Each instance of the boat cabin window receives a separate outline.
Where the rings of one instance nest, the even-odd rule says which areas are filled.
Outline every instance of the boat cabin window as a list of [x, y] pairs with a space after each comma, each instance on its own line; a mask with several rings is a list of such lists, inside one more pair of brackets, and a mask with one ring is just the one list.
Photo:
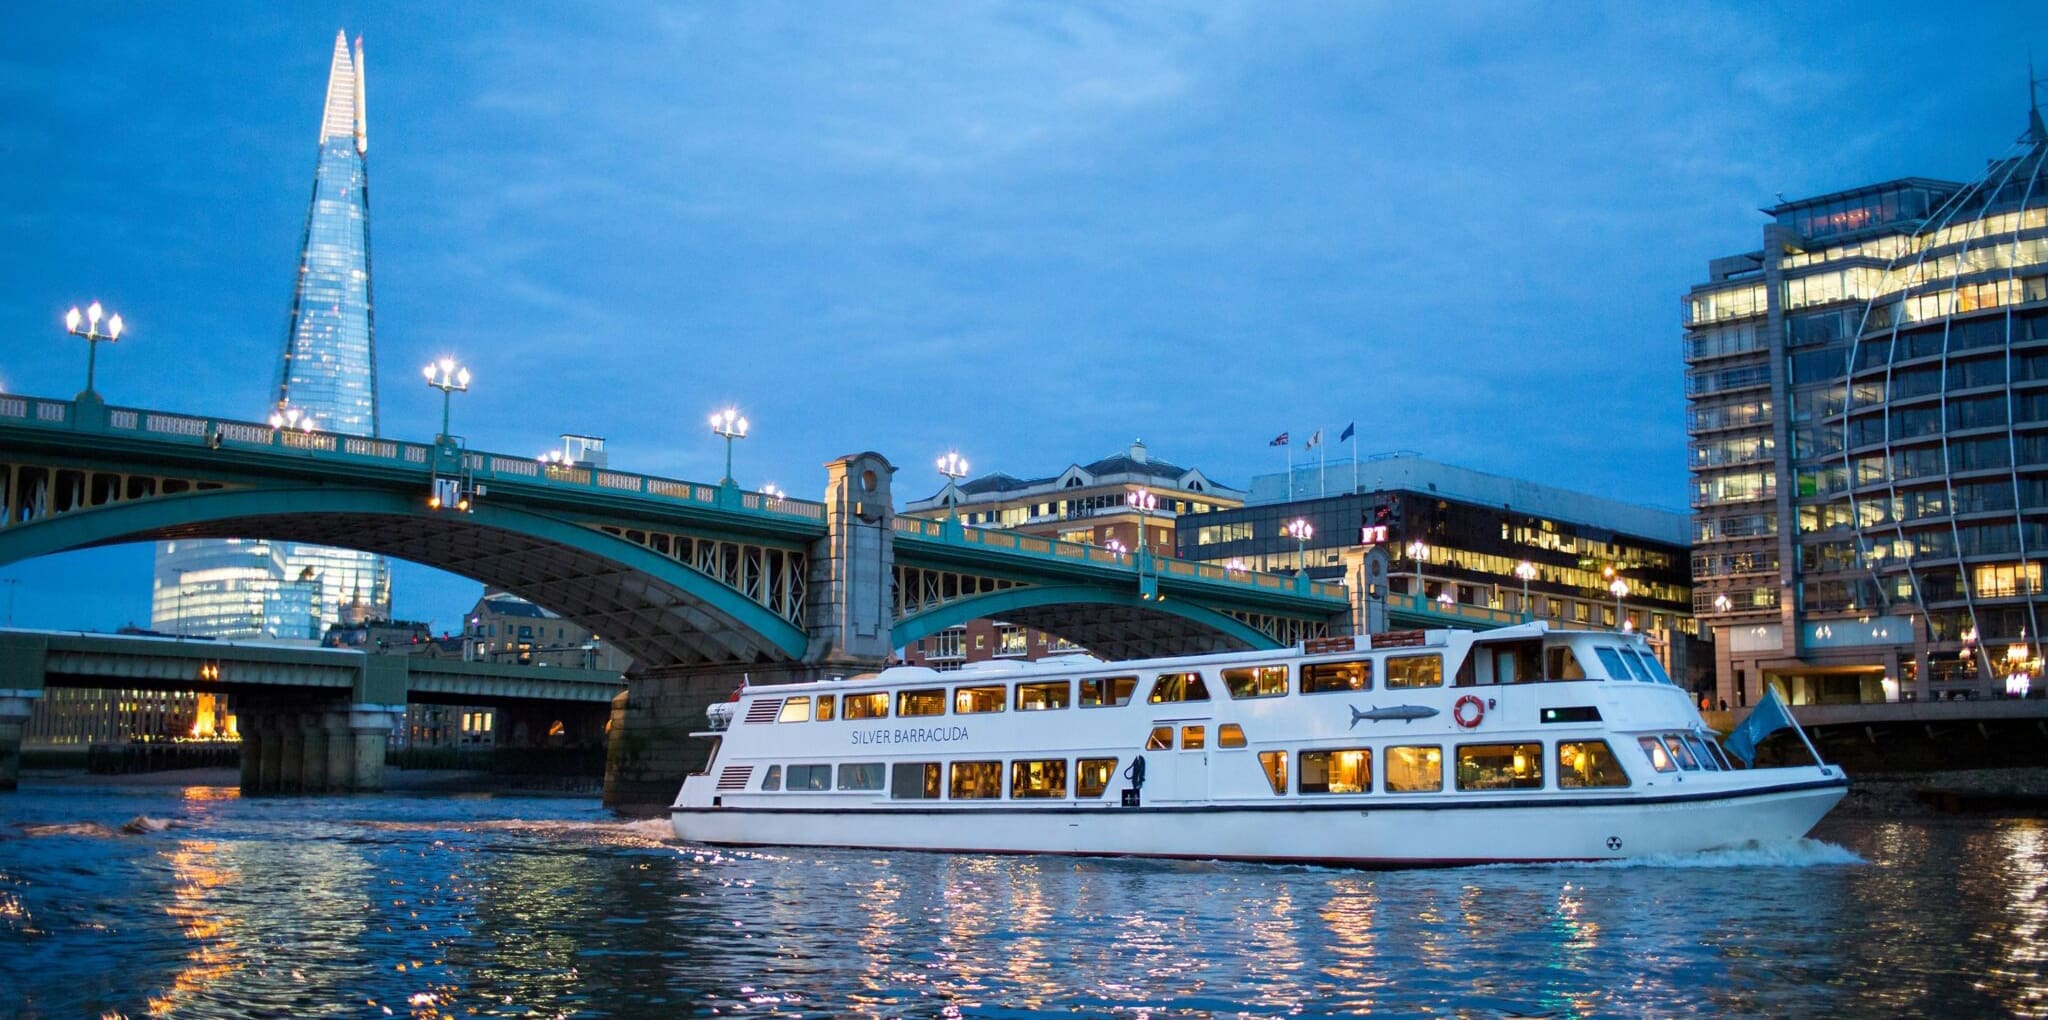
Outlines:
[[949, 778], [949, 799], [989, 799], [1002, 797], [1002, 763], [998, 761], [958, 761], [951, 763]]
[[765, 771], [760, 788], [764, 791], [777, 791], [781, 789], [781, 765], [771, 765]]
[[1669, 748], [1672, 756], [1684, 771], [1697, 771], [1700, 767], [1687, 746], [1682, 736], [1678, 734], [1667, 734], [1663, 740]]
[[843, 718], [849, 720], [877, 718], [885, 718], [888, 714], [889, 699], [885, 691], [859, 694], [847, 694], [842, 697]]
[[1628, 787], [1630, 780], [1611, 748], [1604, 739], [1574, 742], [1561, 741], [1558, 745], [1558, 787], [1563, 788], [1587, 788]]
[[884, 766], [879, 761], [868, 763], [843, 763], [838, 768], [838, 790], [879, 790], [883, 788]]
[[1203, 725], [1193, 724], [1181, 726], [1181, 749], [1186, 750], [1203, 749], [1206, 745], [1206, 729]]
[[962, 687], [954, 689], [954, 713], [959, 714], [1001, 712], [1004, 707], [1006, 689], [1002, 684], [982, 686]]
[[1231, 699], [1245, 699], [1285, 696], [1288, 691], [1287, 668], [1285, 664], [1226, 668], [1220, 672]]
[[1067, 794], [1067, 763], [1065, 759], [1047, 759], [1043, 760], [1019, 760], [1011, 763], [1010, 795], [1014, 798], [1065, 798]]
[[1624, 664], [1618, 651], [1614, 648], [1603, 646], [1595, 646], [1595, 653], [1611, 678], [1617, 680], [1634, 680], [1634, 676]]
[[1539, 743], [1464, 744], [1458, 747], [1457, 786], [1460, 790], [1543, 789], [1543, 746]]
[[1372, 786], [1372, 751], [1365, 748], [1303, 751], [1299, 753], [1299, 792], [1303, 794], [1348, 793], [1369, 793]]
[[1287, 791], [1287, 765], [1288, 757], [1286, 752], [1277, 750], [1261, 751], [1258, 756], [1263, 771], [1275, 795], [1284, 795]]
[[1163, 750], [1172, 749], [1174, 736], [1172, 726], [1168, 725], [1152, 726], [1146, 744], [1146, 750]]
[[901, 762], [891, 766], [890, 797], [897, 799], [937, 799], [940, 795], [940, 767], [938, 762]]
[[1706, 771], [1721, 771], [1720, 766], [1708, 752], [1707, 748], [1700, 738], [1691, 734], [1686, 734], [1683, 739], [1695, 758]]
[[806, 696], [788, 698], [783, 702], [777, 718], [777, 723], [788, 723], [809, 721], [811, 717], [811, 698]]
[[1016, 686], [1015, 707], [1018, 711], [1056, 710], [1069, 708], [1072, 686], [1071, 680], [1021, 683]]
[[1541, 640], [1476, 643], [1456, 673], [1455, 686], [1498, 685], [1541, 680]]
[[1442, 790], [1442, 754], [1439, 746], [1388, 746], [1386, 753], [1385, 789], [1387, 793], [1437, 792]]
[[1154, 704], [1205, 701], [1210, 700], [1205, 681], [1199, 672], [1188, 672], [1158, 674], [1147, 702]]
[[1587, 678], [1587, 674], [1570, 647], [1559, 645], [1545, 649], [1546, 668], [1545, 675], [1548, 680], [1582, 680]]
[[1246, 746], [1246, 740], [1240, 725], [1235, 723], [1226, 723], [1219, 726], [1218, 731], [1218, 747], [1223, 748], [1242, 748]]
[[819, 695], [817, 699], [815, 718], [819, 721], [831, 721], [834, 717], [835, 695]]
[[1655, 770], [1661, 773], [1678, 771], [1660, 739], [1650, 736], [1639, 737], [1639, 745]]
[[1343, 691], [1368, 691], [1372, 689], [1372, 661], [1362, 659], [1345, 661], [1304, 663], [1301, 668], [1300, 689], [1303, 694]]
[[1114, 707], [1128, 704], [1133, 696], [1137, 679], [1135, 675], [1084, 679], [1080, 681], [1080, 706], [1084, 708], [1093, 707]]
[[1659, 682], [1676, 685], [1655, 654], [1645, 652], [1640, 654], [1644, 666], [1650, 676]]
[[1079, 759], [1076, 766], [1076, 795], [1083, 798], [1098, 798], [1108, 789], [1119, 759], [1113, 758], [1087, 758]]
[[899, 691], [897, 695], [897, 716], [904, 717], [937, 716], [945, 714], [945, 691], [941, 689], [914, 689]]
[[831, 790], [832, 766], [823, 764], [815, 765], [790, 765], [787, 770], [786, 790]]
[[1701, 741], [1718, 764], [1720, 771], [1733, 771], [1734, 767], [1728, 760], [1721, 747], [1717, 741], [1710, 737], [1702, 737]]
[[1437, 654], [1424, 655], [1392, 656], [1385, 661], [1386, 678], [1385, 687], [1389, 689], [1439, 687], [1443, 684], [1442, 656]]

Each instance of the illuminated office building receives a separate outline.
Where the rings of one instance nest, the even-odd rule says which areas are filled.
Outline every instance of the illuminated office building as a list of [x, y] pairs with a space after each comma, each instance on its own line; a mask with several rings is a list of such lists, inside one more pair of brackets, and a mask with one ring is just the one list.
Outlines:
[[[336, 37], [321, 125], [316, 177], [294, 285], [290, 317], [271, 405], [254, 417], [268, 417], [273, 411], [295, 409], [319, 431], [372, 437], [378, 433], [369, 248], [366, 113], [361, 40], [351, 52], [344, 32]], [[370, 553], [295, 543], [246, 543], [229, 550], [216, 541], [161, 542], [157, 548], [152, 626], [161, 631], [212, 637], [303, 637], [298, 601], [312, 588], [313, 639], [334, 624], [389, 616], [390, 582], [388, 561]], [[254, 591], [275, 602], [291, 602], [274, 612], [250, 609]], [[254, 635], [246, 630], [252, 616], [281, 626]]]
[[1732, 704], [1753, 703], [1769, 681], [1797, 704], [2015, 695], [2041, 684], [2042, 566], [2048, 554], [2048, 144], [2037, 106], [2017, 144], [1969, 183], [1907, 177], [1769, 207], [1761, 250], [1714, 260], [1684, 302], [1693, 520], [1693, 609], [1715, 634], [1719, 691]]

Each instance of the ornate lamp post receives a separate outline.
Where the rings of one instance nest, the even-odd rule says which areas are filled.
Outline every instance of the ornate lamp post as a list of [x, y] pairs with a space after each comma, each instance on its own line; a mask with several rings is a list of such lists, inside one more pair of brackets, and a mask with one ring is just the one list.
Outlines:
[[89, 347], [86, 386], [80, 396], [98, 399], [94, 387], [94, 378], [96, 363], [96, 347], [99, 342], [116, 342], [124, 327], [122, 317], [117, 313], [106, 318], [106, 329], [103, 333], [99, 327], [105, 313], [100, 302], [96, 300], [90, 303], [83, 315], [75, 305], [66, 313], [65, 322], [68, 333], [87, 340]]
[[936, 469], [947, 481], [945, 493], [949, 510], [957, 516], [957, 510], [959, 495], [957, 484], [958, 480], [967, 476], [969, 472], [969, 462], [955, 451], [949, 451], [944, 455], [936, 459]]
[[1313, 537], [1314, 531], [1313, 525], [1303, 518], [1296, 518], [1287, 524], [1285, 533], [1297, 541], [1297, 572], [1305, 572], [1305, 547], [1308, 540]]
[[1127, 492], [1125, 503], [1136, 511], [1138, 518], [1136, 547], [1142, 557], [1149, 551], [1146, 529], [1146, 518], [1149, 511], [1156, 509], [1158, 502], [1157, 496], [1148, 489], [1142, 487]]
[[721, 484], [727, 486], [735, 484], [732, 474], [732, 453], [734, 440], [746, 438], [750, 422], [734, 408], [729, 407], [712, 414], [709, 419], [712, 432], [725, 439], [726, 455], [725, 473]]
[[316, 431], [314, 414], [281, 403], [278, 408], [270, 415], [268, 421], [273, 430], [294, 430], [308, 432]]
[[1629, 630], [1622, 601], [1629, 589], [1627, 582], [1623, 579], [1617, 576], [1610, 582], [1609, 590], [1615, 597], [1616, 601], [1617, 629]]
[[778, 504], [787, 497], [786, 492], [773, 483], [766, 483], [761, 489], [761, 494], [764, 498], [764, 505], [771, 506]]
[[449, 434], [452, 392], [468, 390], [472, 375], [467, 368], [459, 365], [452, 357], [444, 357], [422, 368], [426, 384], [443, 392], [443, 416], [439, 435], [445, 439]]
[[1104, 541], [1104, 547], [1114, 555], [1120, 559], [1128, 550], [1124, 544], [1117, 539], [1111, 538]]
[[1536, 575], [1538, 571], [1534, 564], [1527, 560], [1519, 562], [1513, 571], [1522, 583], [1522, 610], [1527, 618], [1534, 619], [1534, 615], [1530, 600], [1530, 582]]
[[1423, 571], [1423, 564], [1428, 552], [1428, 546], [1420, 540], [1416, 540], [1409, 543], [1405, 550], [1407, 554], [1414, 562], [1417, 581], [1415, 594], [1419, 605], [1426, 594], [1426, 581]]

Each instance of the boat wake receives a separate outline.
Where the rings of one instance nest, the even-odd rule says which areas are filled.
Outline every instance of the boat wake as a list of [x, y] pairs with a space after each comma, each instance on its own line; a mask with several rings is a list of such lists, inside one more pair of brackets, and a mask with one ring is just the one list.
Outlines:
[[152, 834], [182, 825], [177, 821], [139, 815], [115, 828], [97, 822], [21, 823], [19, 830], [23, 836], [32, 838], [39, 837], [78, 836], [98, 838], [111, 838], [126, 835]]
[[1788, 868], [1865, 865], [1869, 862], [1846, 847], [1820, 840], [1803, 838], [1789, 841], [1752, 842], [1738, 846], [1687, 854], [1654, 855], [1613, 861], [1586, 862], [1578, 866], [1595, 868], [1744, 869], [1763, 867]]

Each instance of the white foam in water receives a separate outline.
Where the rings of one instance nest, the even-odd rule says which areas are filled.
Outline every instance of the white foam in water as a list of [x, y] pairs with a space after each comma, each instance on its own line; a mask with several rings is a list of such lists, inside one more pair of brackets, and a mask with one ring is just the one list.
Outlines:
[[1841, 846], [1820, 840], [1802, 839], [1764, 843], [1752, 842], [1743, 846], [1686, 854], [1655, 855], [1611, 861], [1587, 862], [1579, 866], [1608, 868], [1644, 868], [1699, 869], [1776, 867], [1793, 868], [1823, 866], [1863, 865], [1869, 863], [1855, 853]]
[[618, 828], [627, 834], [657, 842], [669, 843], [678, 842], [672, 822], [665, 818], [647, 818], [619, 824]]

